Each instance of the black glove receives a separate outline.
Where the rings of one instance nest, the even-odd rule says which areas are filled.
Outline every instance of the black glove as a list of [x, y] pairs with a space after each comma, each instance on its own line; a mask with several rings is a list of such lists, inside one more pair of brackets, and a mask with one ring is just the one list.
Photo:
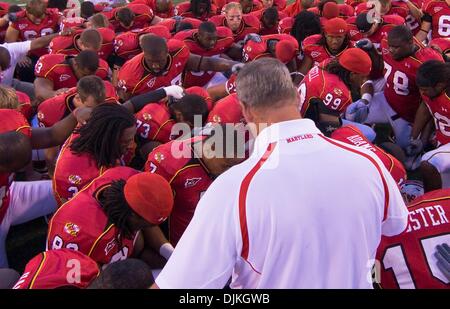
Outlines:
[[370, 39], [366, 38], [364, 39], [358, 40], [355, 44], [356, 47], [361, 49], [364, 50], [368, 51], [372, 49], [373, 48], [373, 44]]
[[8, 20], [11, 22], [15, 22], [17, 18], [17, 13], [13, 12], [9, 13], [8, 14]]
[[252, 41], [258, 43], [262, 42], [262, 40], [261, 36], [255, 33], [249, 33], [251, 34], [247, 34], [244, 39], [244, 46], [248, 41]]
[[438, 245], [436, 246], [436, 250], [434, 254], [434, 255], [437, 259], [437, 266], [448, 280], [450, 280], [450, 248], [448, 244], [444, 243], [445, 244]]

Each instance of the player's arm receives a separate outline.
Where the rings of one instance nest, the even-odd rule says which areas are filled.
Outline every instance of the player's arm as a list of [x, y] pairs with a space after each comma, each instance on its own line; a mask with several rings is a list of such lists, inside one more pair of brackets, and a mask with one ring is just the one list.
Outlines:
[[419, 30], [415, 37], [421, 42], [425, 41], [427, 37], [428, 33], [431, 29], [432, 23], [432, 18], [430, 14], [425, 13], [422, 18], [422, 22]]
[[163, 20], [161, 17], [155, 15], [151, 22], [151, 25], [155, 25], [159, 23]]
[[239, 61], [242, 59], [242, 46], [235, 43], [227, 50], [226, 55], [228, 56], [232, 59]]
[[417, 139], [425, 127], [427, 123], [431, 120], [432, 116], [429, 111], [425, 103], [421, 102], [415, 116], [415, 118], [412, 129], [411, 136], [412, 139]]
[[37, 77], [34, 82], [35, 93], [36, 97], [39, 101], [43, 101], [52, 97], [56, 95], [56, 91], [54, 91], [54, 85], [52, 81], [48, 79], [40, 77]]
[[223, 83], [207, 88], [207, 91], [209, 95], [213, 102], [215, 102], [225, 97], [229, 94], [227, 90], [226, 83]]
[[402, 1], [405, 2], [408, 7], [409, 10], [412, 16], [418, 21], [422, 19], [423, 14], [421, 10], [411, 1], [408, 0], [404, 1], [406, 0]]
[[228, 70], [232, 68], [232, 66], [238, 63], [234, 61], [220, 58], [207, 57], [197, 56], [199, 55], [190, 54], [188, 61], [186, 65], [186, 70], [197, 72], [202, 71], [208, 71], [223, 72]]
[[52, 39], [58, 36], [62, 35], [66, 36], [71, 34], [72, 32], [71, 28], [66, 30], [64, 30], [64, 32], [46, 35], [42, 37], [37, 38], [32, 40], [31, 43], [30, 50], [38, 49], [41, 48], [45, 47], [49, 45]]
[[305, 56], [299, 69], [298, 70], [301, 74], [306, 75], [307, 72], [312, 68], [313, 64], [313, 59], [309, 56], [305, 55]]
[[146, 93], [133, 97], [125, 102], [122, 106], [123, 106], [133, 114], [138, 112], [148, 104], [150, 103], [157, 102], [163, 99], [168, 96], [172, 96], [176, 99], [180, 99], [184, 95], [184, 91], [182, 87], [175, 85], [170, 86], [159, 89]]
[[17, 42], [19, 39], [19, 34], [20, 34], [19, 30], [16, 29], [10, 24], [8, 28], [7, 29], [5, 36], [5, 42], [8, 43]]
[[59, 121], [49, 128], [32, 128], [31, 141], [33, 149], [43, 149], [52, 147], [62, 145], [69, 136], [73, 131], [79, 121], [82, 125], [89, 118], [92, 108], [82, 107], [74, 110], [73, 112], [63, 119]]

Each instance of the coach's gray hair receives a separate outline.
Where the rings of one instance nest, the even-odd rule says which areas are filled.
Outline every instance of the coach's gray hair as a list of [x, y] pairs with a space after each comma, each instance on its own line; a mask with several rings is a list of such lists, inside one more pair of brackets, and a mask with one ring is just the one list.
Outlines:
[[281, 62], [274, 58], [263, 58], [246, 64], [239, 72], [236, 82], [236, 86], [238, 98], [245, 106], [259, 108], [273, 108], [287, 104], [291, 104], [297, 100], [297, 91], [293, 84], [287, 67]]

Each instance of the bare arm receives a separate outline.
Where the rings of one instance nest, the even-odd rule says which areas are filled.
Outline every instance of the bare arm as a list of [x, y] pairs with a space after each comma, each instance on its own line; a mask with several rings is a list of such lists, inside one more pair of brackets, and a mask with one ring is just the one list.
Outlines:
[[226, 87], [225, 83], [221, 83], [223, 84], [220, 84], [207, 88], [207, 91], [209, 95], [214, 102], [228, 95], [227, 90], [226, 92]]
[[77, 119], [71, 114], [66, 117], [53, 125], [52, 127], [48, 128], [33, 128], [32, 133], [31, 140], [33, 149], [43, 149], [52, 147], [62, 145], [67, 138], [73, 131], [77, 124]]
[[420, 30], [419, 31], [416, 35], [416, 38], [421, 42], [425, 41], [425, 40], [427, 37], [429, 30], [430, 32], [431, 26], [431, 22], [423, 20], [421, 24]]
[[313, 65], [313, 61], [310, 57], [305, 55], [305, 56], [300, 67], [298, 71], [304, 75], [311, 69]]
[[155, 25], [161, 22], [163, 19], [158, 16], [155, 15], [151, 23], [151, 25]]
[[9, 43], [13, 42], [17, 42], [19, 39], [19, 34], [20, 34], [18, 30], [14, 28], [10, 25], [7, 29], [5, 37], [5, 42]]
[[197, 72], [200, 71], [210, 71], [221, 72], [229, 70], [233, 65], [239, 63], [234, 61], [220, 58], [205, 57], [197, 56], [199, 55], [190, 54], [189, 59], [186, 65], [186, 70]]
[[416, 113], [411, 134], [411, 138], [413, 139], [417, 139], [424, 128], [429, 121], [432, 117], [425, 103], [423, 101], [419, 106], [419, 107]]
[[52, 81], [48, 79], [39, 77], [37, 78], [36, 78], [34, 82], [35, 92], [36, 98], [40, 101], [41, 101], [45, 100], [54, 96], [56, 92], [54, 90], [54, 85]]
[[31, 40], [30, 50], [33, 50], [41, 48], [48, 46], [52, 39], [60, 35], [57, 33], [55, 34], [51, 34], [41, 37]]
[[422, 11], [417, 7], [416, 6], [412, 1], [411, 1], [406, 2], [406, 3], [409, 9], [411, 14], [416, 20], [420, 21], [423, 15]]

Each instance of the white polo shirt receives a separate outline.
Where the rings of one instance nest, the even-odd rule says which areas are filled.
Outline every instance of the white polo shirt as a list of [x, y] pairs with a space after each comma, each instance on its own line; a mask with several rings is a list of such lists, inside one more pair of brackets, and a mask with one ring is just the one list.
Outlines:
[[8, 86], [12, 86], [12, 83], [15, 69], [17, 64], [29, 51], [31, 47], [31, 41], [26, 41], [22, 42], [6, 43], [0, 45], [8, 50], [10, 54], [11, 59], [10, 66], [7, 70], [0, 72], [0, 84]]
[[222, 288], [232, 275], [231, 288], [372, 288], [369, 278], [373, 260], [382, 235], [397, 235], [406, 228], [408, 212], [395, 182], [380, 160], [371, 152], [324, 137], [311, 120], [303, 119], [274, 124], [262, 131], [255, 140], [255, 150], [249, 159], [227, 171], [215, 180], [201, 199], [192, 220], [168, 262], [156, 280], [157, 285], [161, 288]]

